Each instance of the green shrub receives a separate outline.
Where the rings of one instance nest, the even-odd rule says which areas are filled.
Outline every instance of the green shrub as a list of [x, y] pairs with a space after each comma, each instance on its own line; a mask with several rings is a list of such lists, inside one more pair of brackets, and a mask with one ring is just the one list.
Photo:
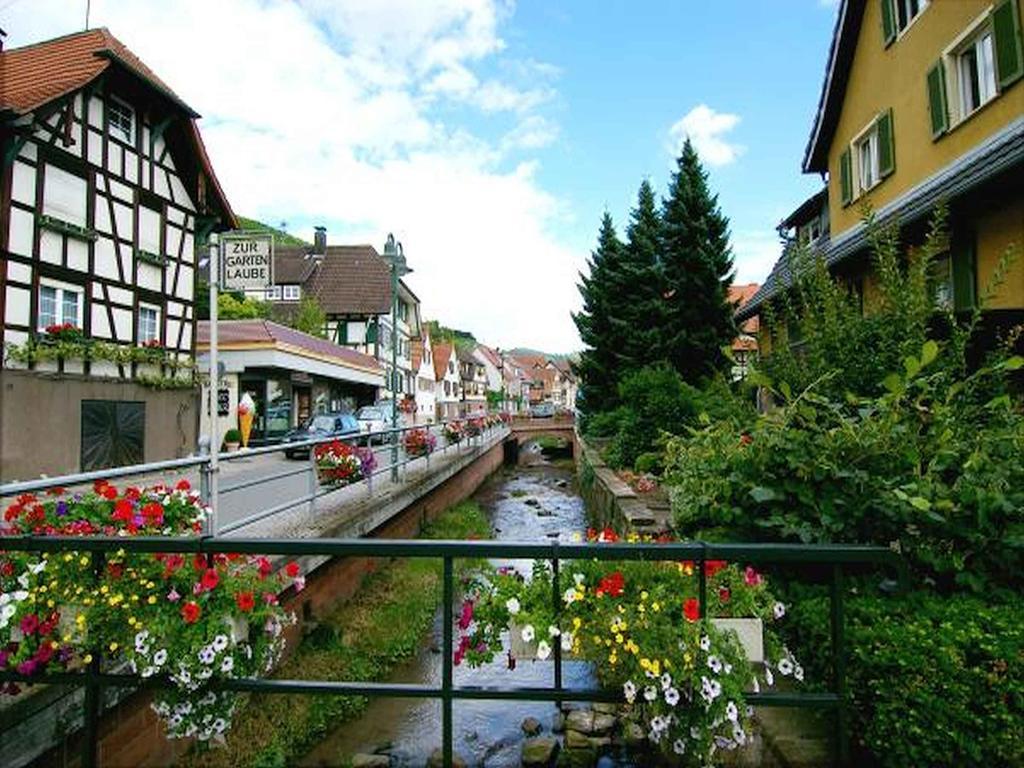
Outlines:
[[660, 475], [664, 469], [663, 458], [663, 454], [656, 452], [648, 452], [639, 455], [634, 464], [634, 470], [639, 473]]
[[935, 580], [941, 588], [964, 587], [980, 591], [992, 585], [1018, 589], [1024, 579], [1024, 416], [1002, 390], [1006, 372], [1021, 368], [1021, 358], [1010, 358], [965, 378], [951, 378], [947, 369], [933, 365], [939, 347], [928, 341], [919, 355], [904, 360], [905, 374], [886, 377], [886, 394], [875, 398], [837, 401], [809, 389], [796, 396], [783, 384], [779, 388], [786, 405], [759, 419], [746, 434], [730, 423], [716, 423], [691, 436], [668, 441], [665, 478], [669, 485], [678, 533], [689, 536], [704, 529], [722, 527], [735, 539], [896, 544], [923, 577]]
[[225, 432], [224, 439], [224, 443], [236, 443], [241, 441], [241, 435], [240, 431], [236, 428], [230, 428]]
[[[850, 730], [855, 765], [906, 766], [1024, 766], [1024, 604], [1019, 596], [1009, 602], [992, 604], [972, 596], [958, 595], [951, 597], [914, 593], [899, 597], [853, 597], [846, 601], [847, 687], [851, 697]], [[828, 599], [814, 598], [792, 602], [786, 621], [792, 650], [811, 680], [830, 680]]]

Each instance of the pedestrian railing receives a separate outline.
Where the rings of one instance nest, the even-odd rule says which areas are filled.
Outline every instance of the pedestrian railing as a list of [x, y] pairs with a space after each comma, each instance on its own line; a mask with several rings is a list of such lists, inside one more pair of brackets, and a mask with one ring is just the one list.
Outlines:
[[[217, 493], [219, 499], [244, 490], [304, 475], [307, 479], [304, 493], [227, 523], [222, 522], [216, 514], [211, 517], [207, 534], [218, 535], [236, 531], [283, 512], [306, 506], [311, 517], [315, 514], [317, 500], [340, 489], [333, 485], [321, 483], [315, 453], [317, 446], [339, 442], [373, 451], [376, 459], [388, 457], [353, 485], [363, 485], [372, 496], [376, 478], [389, 474], [394, 482], [399, 482], [408, 465], [421, 457], [406, 454], [403, 436], [414, 430], [425, 430], [435, 437], [436, 447], [434, 452], [442, 455], [480, 445], [506, 427], [504, 423], [484, 425], [475, 437], [466, 437], [457, 443], [450, 443], [445, 436], [445, 427], [449, 425], [467, 425], [481, 417], [471, 416], [427, 424], [412, 425], [341, 436], [333, 436], [218, 453], [218, 463], [222, 465], [266, 455], [309, 452], [308, 460], [300, 466], [273, 472], [219, 487]], [[162, 473], [195, 470], [199, 472], [199, 490], [204, 503], [211, 505], [211, 476], [214, 471], [212, 456], [204, 455], [79, 473], [53, 478], [46, 478], [0, 485], [0, 499], [42, 491], [59, 486], [70, 488], [102, 480], [150, 476]], [[431, 459], [429, 452], [424, 459], [428, 468]]]
[[[356, 539], [300, 539], [197, 537], [0, 537], [0, 551], [59, 552], [90, 552], [95, 572], [102, 572], [107, 552], [143, 553], [226, 554], [230, 553], [299, 556], [442, 559], [443, 567], [442, 672], [440, 686], [410, 683], [244, 678], [218, 680], [213, 689], [271, 694], [343, 695], [438, 699], [442, 705], [442, 748], [445, 767], [453, 764], [453, 702], [458, 700], [531, 701], [622, 701], [622, 691], [568, 688], [562, 684], [562, 654], [559, 642], [553, 645], [554, 675], [552, 687], [492, 687], [456, 686], [453, 681], [454, 561], [485, 558], [548, 560], [552, 567], [552, 600], [557, 614], [561, 610], [560, 563], [566, 560], [595, 559], [606, 561], [693, 561], [699, 577], [699, 615], [704, 621], [708, 604], [706, 562], [711, 560], [828, 569], [830, 573], [830, 639], [832, 674], [830, 689], [823, 692], [762, 692], [745, 694], [749, 705], [768, 707], [792, 707], [835, 711], [836, 762], [845, 765], [849, 761], [847, 680], [844, 623], [845, 571], [863, 566], [888, 568], [903, 579], [903, 562], [895, 552], [881, 547], [849, 545], [725, 544], [703, 542], [563, 544], [556, 541], [539, 543]], [[62, 684], [85, 688], [84, 730], [82, 737], [82, 765], [96, 766], [103, 688], [171, 688], [169, 680], [103, 670], [102, 649], [97, 647], [83, 672], [57, 672], [28, 676], [12, 671], [0, 671], [0, 681]]]

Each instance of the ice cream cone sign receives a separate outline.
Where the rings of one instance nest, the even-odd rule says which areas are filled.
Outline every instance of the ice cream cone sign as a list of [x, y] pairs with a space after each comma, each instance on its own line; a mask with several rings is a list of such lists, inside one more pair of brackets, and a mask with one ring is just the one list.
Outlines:
[[245, 393], [238, 403], [237, 410], [242, 446], [247, 447], [252, 427], [255, 411], [255, 404], [249, 393]]

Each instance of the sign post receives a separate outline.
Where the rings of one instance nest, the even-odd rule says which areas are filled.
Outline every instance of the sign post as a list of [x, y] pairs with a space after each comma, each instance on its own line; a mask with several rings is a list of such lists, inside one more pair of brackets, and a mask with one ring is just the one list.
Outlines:
[[266, 289], [273, 284], [274, 241], [272, 234], [237, 231], [212, 236], [210, 242], [209, 293], [210, 305], [209, 358], [210, 366], [209, 393], [210, 425], [209, 503], [212, 511], [208, 532], [214, 536], [218, 533], [219, 501], [219, 460], [220, 446], [219, 415], [229, 415], [229, 410], [222, 408], [218, 359], [218, 298], [221, 287], [230, 291], [243, 291], [247, 289]]

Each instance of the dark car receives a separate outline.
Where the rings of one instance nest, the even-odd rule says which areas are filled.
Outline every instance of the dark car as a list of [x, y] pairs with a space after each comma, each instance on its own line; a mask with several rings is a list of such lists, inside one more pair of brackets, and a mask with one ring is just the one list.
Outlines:
[[[281, 444], [298, 443], [310, 440], [331, 437], [345, 438], [358, 436], [360, 431], [359, 423], [351, 413], [326, 413], [313, 416], [306, 425], [290, 431], [283, 436]], [[286, 448], [284, 452], [287, 458], [309, 457], [309, 446], [292, 449]]]

